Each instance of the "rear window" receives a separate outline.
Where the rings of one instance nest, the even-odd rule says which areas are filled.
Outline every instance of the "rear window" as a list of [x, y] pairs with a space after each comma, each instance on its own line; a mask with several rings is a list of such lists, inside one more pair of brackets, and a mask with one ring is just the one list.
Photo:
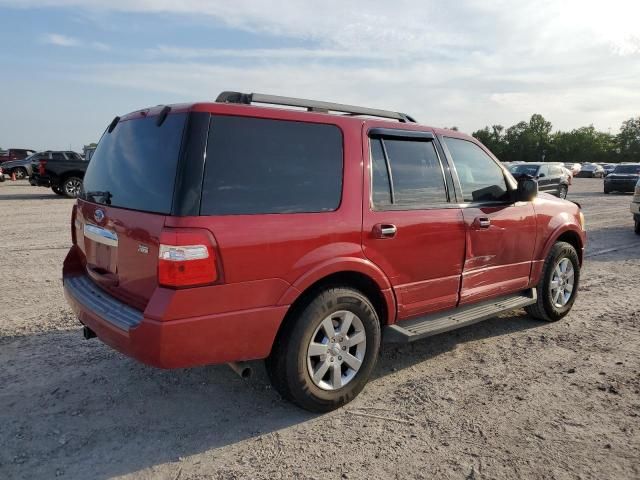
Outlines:
[[90, 201], [129, 209], [166, 214], [171, 211], [176, 171], [186, 117], [186, 113], [169, 114], [161, 126], [156, 126], [157, 116], [119, 122], [111, 133], [105, 132], [98, 145], [89, 163], [83, 182], [83, 198]]
[[343, 167], [342, 135], [339, 129], [332, 125], [254, 118], [223, 116], [213, 116], [210, 127], [201, 204], [201, 215], [290, 213], [334, 211], [338, 208], [341, 198]]
[[640, 165], [620, 165], [615, 168], [614, 173], [631, 174], [636, 174], [640, 173]]

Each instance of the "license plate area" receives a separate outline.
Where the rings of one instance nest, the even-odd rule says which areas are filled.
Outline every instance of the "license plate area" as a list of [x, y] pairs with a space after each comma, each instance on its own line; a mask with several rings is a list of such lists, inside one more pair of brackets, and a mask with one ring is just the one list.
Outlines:
[[102, 227], [90, 224], [84, 224], [84, 243], [86, 260], [88, 265], [95, 269], [104, 273], [117, 273], [118, 239], [117, 233]]

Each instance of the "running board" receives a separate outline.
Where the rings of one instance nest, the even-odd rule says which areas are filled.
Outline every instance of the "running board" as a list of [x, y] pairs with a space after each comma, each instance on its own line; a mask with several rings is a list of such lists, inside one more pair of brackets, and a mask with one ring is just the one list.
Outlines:
[[510, 311], [536, 303], [537, 299], [536, 288], [496, 298], [484, 302], [438, 312], [414, 319], [404, 321], [385, 327], [384, 341], [388, 343], [403, 343], [410, 342], [466, 326], [492, 318], [502, 313]]

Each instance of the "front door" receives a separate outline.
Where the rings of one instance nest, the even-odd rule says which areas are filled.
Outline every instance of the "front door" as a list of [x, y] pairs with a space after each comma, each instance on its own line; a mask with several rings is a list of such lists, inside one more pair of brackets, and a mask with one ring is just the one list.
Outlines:
[[442, 151], [431, 132], [407, 132], [405, 138], [401, 130], [382, 128], [369, 130], [363, 142], [368, 165], [365, 177], [365, 201], [363, 205], [363, 249], [366, 257], [383, 270], [392, 283], [398, 306], [398, 321], [442, 309], [456, 307], [458, 300], [459, 288], [463, 265], [465, 240], [465, 228], [461, 209], [449, 200], [451, 181], [447, 182], [445, 175], [450, 175], [441, 162]]
[[463, 138], [443, 137], [443, 141], [453, 162], [464, 203], [462, 209], [466, 232], [466, 250], [460, 292], [460, 305], [467, 304], [522, 290], [528, 287], [536, 236], [536, 219], [532, 202], [512, 202], [503, 169], [484, 149], [474, 142]]

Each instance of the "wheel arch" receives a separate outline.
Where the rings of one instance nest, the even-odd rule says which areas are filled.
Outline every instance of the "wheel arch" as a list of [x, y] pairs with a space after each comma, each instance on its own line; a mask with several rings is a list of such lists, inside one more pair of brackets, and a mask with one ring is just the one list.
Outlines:
[[306, 275], [289, 288], [278, 304], [290, 304], [288, 309], [279, 327], [274, 340], [274, 345], [278, 342], [280, 336], [295, 319], [298, 313], [321, 291], [332, 286], [351, 287], [363, 293], [372, 303], [378, 315], [382, 327], [387, 324], [395, 322], [396, 310], [396, 304], [391, 285], [385, 275], [366, 260], [356, 260], [349, 268], [345, 265], [342, 269], [329, 269], [323, 268]]
[[583, 262], [583, 250], [584, 244], [582, 236], [577, 228], [573, 226], [568, 226], [558, 230], [551, 235], [546, 244], [544, 250], [544, 254], [543, 258], [546, 258], [554, 244], [560, 241], [571, 244], [576, 250], [581, 266]]

